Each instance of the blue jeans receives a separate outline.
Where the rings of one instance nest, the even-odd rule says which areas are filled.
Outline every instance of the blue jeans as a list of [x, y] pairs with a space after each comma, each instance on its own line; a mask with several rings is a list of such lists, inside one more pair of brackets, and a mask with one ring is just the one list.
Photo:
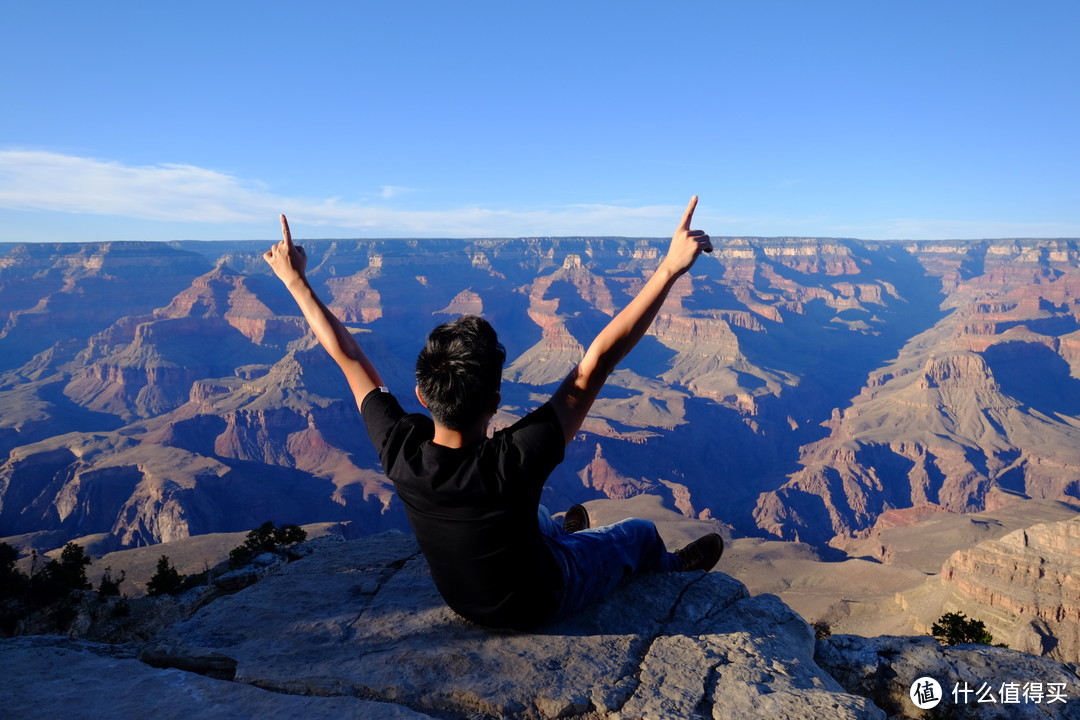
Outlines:
[[590, 529], [568, 534], [559, 522], [555, 521], [542, 504], [538, 511], [539, 526], [546, 542], [562, 572], [563, 584], [554, 621], [570, 617], [609, 594], [625, 577], [640, 571], [671, 571], [681, 569], [682, 563], [675, 554], [668, 552], [653, 523], [643, 519], [627, 519], [613, 525]]

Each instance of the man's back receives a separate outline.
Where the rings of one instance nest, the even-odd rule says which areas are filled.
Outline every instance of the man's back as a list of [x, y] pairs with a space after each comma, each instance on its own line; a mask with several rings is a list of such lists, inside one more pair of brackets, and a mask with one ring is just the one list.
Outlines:
[[434, 425], [425, 415], [407, 415], [389, 392], [376, 389], [363, 400], [362, 415], [387, 475], [392, 479], [441, 594], [455, 611], [467, 618], [490, 626], [528, 627], [548, 618], [553, 612], [561, 575], [538, 528], [537, 509], [545, 480], [563, 457], [562, 429], [548, 404], [492, 437], [457, 449], [433, 443]]

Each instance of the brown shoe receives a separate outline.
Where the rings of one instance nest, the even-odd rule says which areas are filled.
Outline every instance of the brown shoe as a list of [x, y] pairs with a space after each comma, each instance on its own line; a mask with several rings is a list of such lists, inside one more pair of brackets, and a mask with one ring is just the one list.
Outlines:
[[563, 528], [568, 533], [573, 533], [590, 528], [590, 521], [588, 513], [585, 507], [580, 504], [575, 504], [569, 508], [564, 517]]
[[683, 563], [682, 572], [699, 570], [709, 571], [716, 565], [722, 555], [724, 548], [723, 538], [715, 533], [710, 533], [692, 542], [675, 553]]

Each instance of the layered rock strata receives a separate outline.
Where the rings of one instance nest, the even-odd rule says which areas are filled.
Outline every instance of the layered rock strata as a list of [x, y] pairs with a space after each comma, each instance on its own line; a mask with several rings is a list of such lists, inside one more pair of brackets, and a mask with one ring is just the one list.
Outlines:
[[1018, 650], [1080, 663], [1080, 517], [1070, 520], [1037, 525], [1010, 533], [999, 539], [981, 542], [970, 549], [955, 552], [942, 567], [941, 580], [951, 592], [946, 608], [981, 619], [996, 639]]

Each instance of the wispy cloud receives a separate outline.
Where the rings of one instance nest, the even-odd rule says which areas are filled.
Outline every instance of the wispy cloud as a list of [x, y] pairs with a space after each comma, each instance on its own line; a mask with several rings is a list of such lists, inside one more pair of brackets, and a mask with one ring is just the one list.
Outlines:
[[[159, 221], [266, 225], [267, 219], [284, 210], [297, 225], [358, 230], [368, 234], [474, 236], [563, 235], [667, 235], [683, 208], [664, 204], [634, 207], [601, 204], [564, 206], [546, 209], [519, 209], [468, 207], [446, 210], [430, 210], [381, 207], [376, 203], [345, 202], [338, 198], [306, 198], [281, 195], [262, 184], [221, 172], [189, 165], [171, 164], [132, 166], [113, 161], [28, 150], [0, 150], [0, 208], [114, 216]], [[386, 185], [379, 194], [382, 199], [397, 198], [409, 192], [408, 188]]]
[[267, 208], [265, 193], [254, 186], [246, 186], [237, 179], [226, 174], [189, 165], [127, 166], [114, 162], [36, 151], [0, 151], [0, 207], [23, 210], [40, 210], [87, 214], [115, 215], [153, 220], [223, 222], [244, 222]]
[[401, 186], [389, 185], [383, 185], [378, 196], [384, 199], [390, 199], [416, 192], [416, 189]]

